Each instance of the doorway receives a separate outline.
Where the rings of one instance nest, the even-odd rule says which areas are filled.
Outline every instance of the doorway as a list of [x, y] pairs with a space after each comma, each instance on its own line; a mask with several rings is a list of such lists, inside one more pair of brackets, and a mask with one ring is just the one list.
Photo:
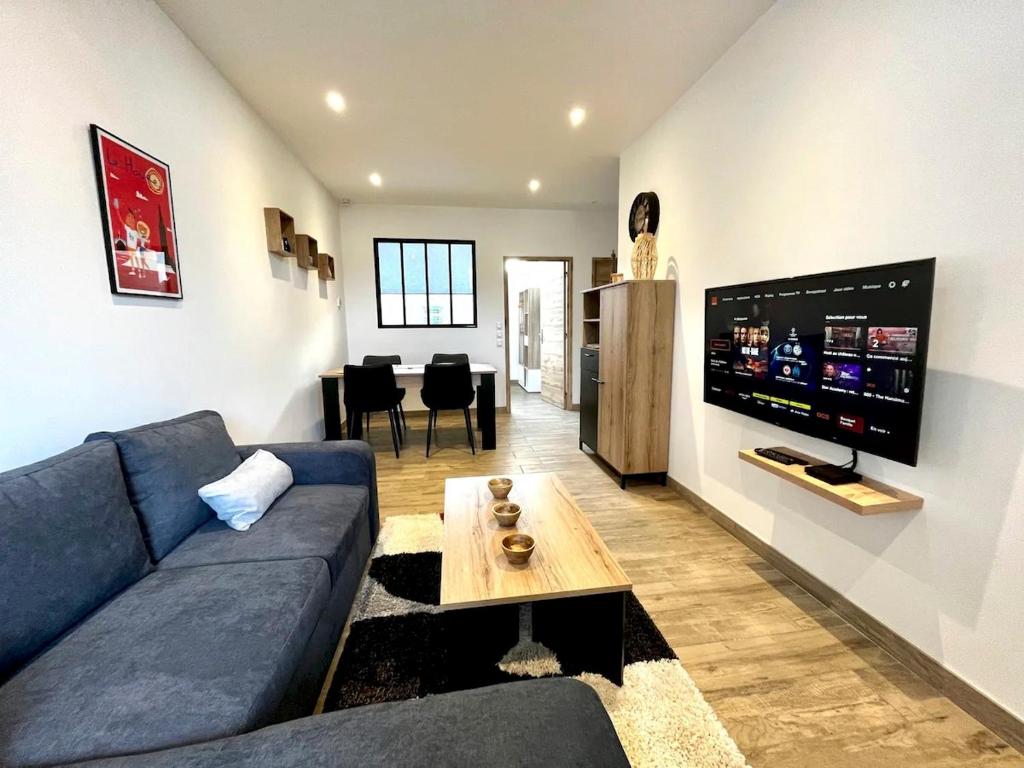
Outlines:
[[560, 409], [571, 410], [572, 375], [571, 366], [572, 296], [572, 257], [504, 257], [504, 335], [506, 383], [506, 401], [511, 409], [513, 386], [529, 397], [536, 397]]

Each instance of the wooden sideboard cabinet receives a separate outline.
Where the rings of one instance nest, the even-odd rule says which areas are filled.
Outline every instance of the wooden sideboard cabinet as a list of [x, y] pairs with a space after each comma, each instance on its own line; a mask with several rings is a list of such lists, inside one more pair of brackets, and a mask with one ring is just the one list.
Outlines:
[[585, 345], [580, 354], [586, 360], [588, 350], [596, 350], [597, 375], [593, 376], [581, 364], [581, 378], [589, 378], [586, 384], [597, 391], [596, 424], [596, 446], [592, 445], [594, 408], [581, 409], [581, 449], [584, 442], [618, 473], [623, 489], [629, 476], [659, 474], [663, 483], [667, 480], [675, 298], [675, 280], [629, 280], [584, 291]]

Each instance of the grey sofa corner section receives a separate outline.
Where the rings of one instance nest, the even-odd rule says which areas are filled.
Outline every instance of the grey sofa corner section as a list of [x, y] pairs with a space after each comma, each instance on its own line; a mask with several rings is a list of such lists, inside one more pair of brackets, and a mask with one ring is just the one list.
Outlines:
[[134, 512], [130, 506], [114, 443], [103, 441], [84, 445], [40, 462], [0, 474], [0, 524], [3, 552], [0, 562], [0, 681], [103, 603], [145, 575], [152, 568]]
[[239, 455], [243, 460], [259, 449], [267, 450], [289, 465], [292, 470], [294, 481], [297, 485], [319, 484], [365, 485], [369, 493], [369, 510], [371, 529], [371, 538], [375, 542], [379, 529], [379, 509], [378, 505], [375, 456], [369, 445], [363, 441], [344, 440], [336, 441], [261, 444], [238, 446]]
[[190, 535], [159, 563], [161, 568], [174, 568], [225, 563], [309, 557], [321, 557], [329, 564], [332, 582], [336, 581], [353, 549], [357, 535], [365, 535], [368, 504], [368, 490], [361, 486], [337, 485], [294, 485], [278, 498], [259, 522], [243, 533], [231, 529], [223, 521], [213, 518]]
[[213, 516], [213, 510], [198, 497], [198, 489], [231, 473], [242, 462], [221, 418], [215, 411], [199, 411], [182, 417], [122, 431], [94, 433], [86, 437], [86, 442], [102, 439], [114, 440], [118, 448], [131, 502], [140, 517], [147, 545], [154, 561], [159, 561], [187, 536]]
[[79, 625], [0, 688], [0, 765], [36, 766], [161, 749], [243, 733], [272, 722], [328, 600], [331, 588], [326, 563], [318, 558], [158, 570], [137, 583]]
[[400, 702], [367, 706], [287, 722], [234, 738], [152, 754], [86, 763], [89, 768], [223, 768], [230, 765], [251, 768], [382, 768], [396, 766], [407, 768], [513, 768], [551, 767], [626, 768], [630, 766], [609, 717], [594, 690], [581, 682], [562, 678], [512, 683]]

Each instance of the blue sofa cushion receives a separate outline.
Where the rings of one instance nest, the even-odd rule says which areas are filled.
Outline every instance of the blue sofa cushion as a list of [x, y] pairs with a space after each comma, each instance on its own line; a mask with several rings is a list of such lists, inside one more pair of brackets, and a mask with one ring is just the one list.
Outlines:
[[85, 445], [38, 463], [0, 474], [0, 535], [3, 551], [0, 561], [0, 682], [66, 630], [114, 595], [144, 576], [151, 568], [136, 517], [129, 503], [115, 445], [108, 441]]
[[197, 746], [89, 764], [89, 768], [220, 768], [231, 766], [254, 768], [391, 768], [396, 765], [405, 768], [546, 768], [550, 766], [590, 768], [629, 768], [629, 763], [607, 713], [593, 689], [580, 681], [562, 678], [511, 683], [399, 702], [367, 706], [286, 722], [249, 734]]
[[223, 563], [308, 557], [320, 557], [328, 563], [333, 583], [341, 572], [344, 561], [353, 547], [356, 536], [366, 524], [368, 513], [368, 492], [365, 487], [338, 485], [294, 485], [278, 498], [261, 520], [244, 532], [234, 531], [216, 517], [198, 529], [161, 561], [160, 568], [172, 568]]
[[331, 592], [327, 566], [319, 558], [158, 570], [132, 586], [43, 653], [0, 688], [0, 765], [42, 765], [167, 748], [246, 732], [271, 721]]
[[147, 544], [154, 560], [159, 561], [187, 536], [214, 515], [213, 510], [197, 496], [199, 488], [232, 472], [242, 462], [220, 415], [212, 411], [201, 411], [175, 419], [118, 432], [98, 433], [88, 436], [87, 441], [109, 437], [117, 444], [126, 478], [131, 502], [140, 516]]

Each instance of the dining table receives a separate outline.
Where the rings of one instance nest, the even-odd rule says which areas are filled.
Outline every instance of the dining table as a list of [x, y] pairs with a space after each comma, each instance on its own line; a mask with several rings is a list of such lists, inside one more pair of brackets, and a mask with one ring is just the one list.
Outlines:
[[[496, 425], [495, 380], [497, 369], [490, 364], [470, 362], [470, 367], [476, 394], [476, 405], [477, 427], [481, 433], [481, 445], [484, 450], [494, 450], [496, 446]], [[344, 379], [344, 367], [330, 369], [320, 374], [326, 440], [343, 440], [342, 421], [342, 409], [340, 389]], [[422, 390], [425, 364], [397, 364], [393, 366], [397, 386], [407, 389]], [[360, 419], [355, 419], [352, 425], [352, 439], [362, 439], [362, 424]]]

